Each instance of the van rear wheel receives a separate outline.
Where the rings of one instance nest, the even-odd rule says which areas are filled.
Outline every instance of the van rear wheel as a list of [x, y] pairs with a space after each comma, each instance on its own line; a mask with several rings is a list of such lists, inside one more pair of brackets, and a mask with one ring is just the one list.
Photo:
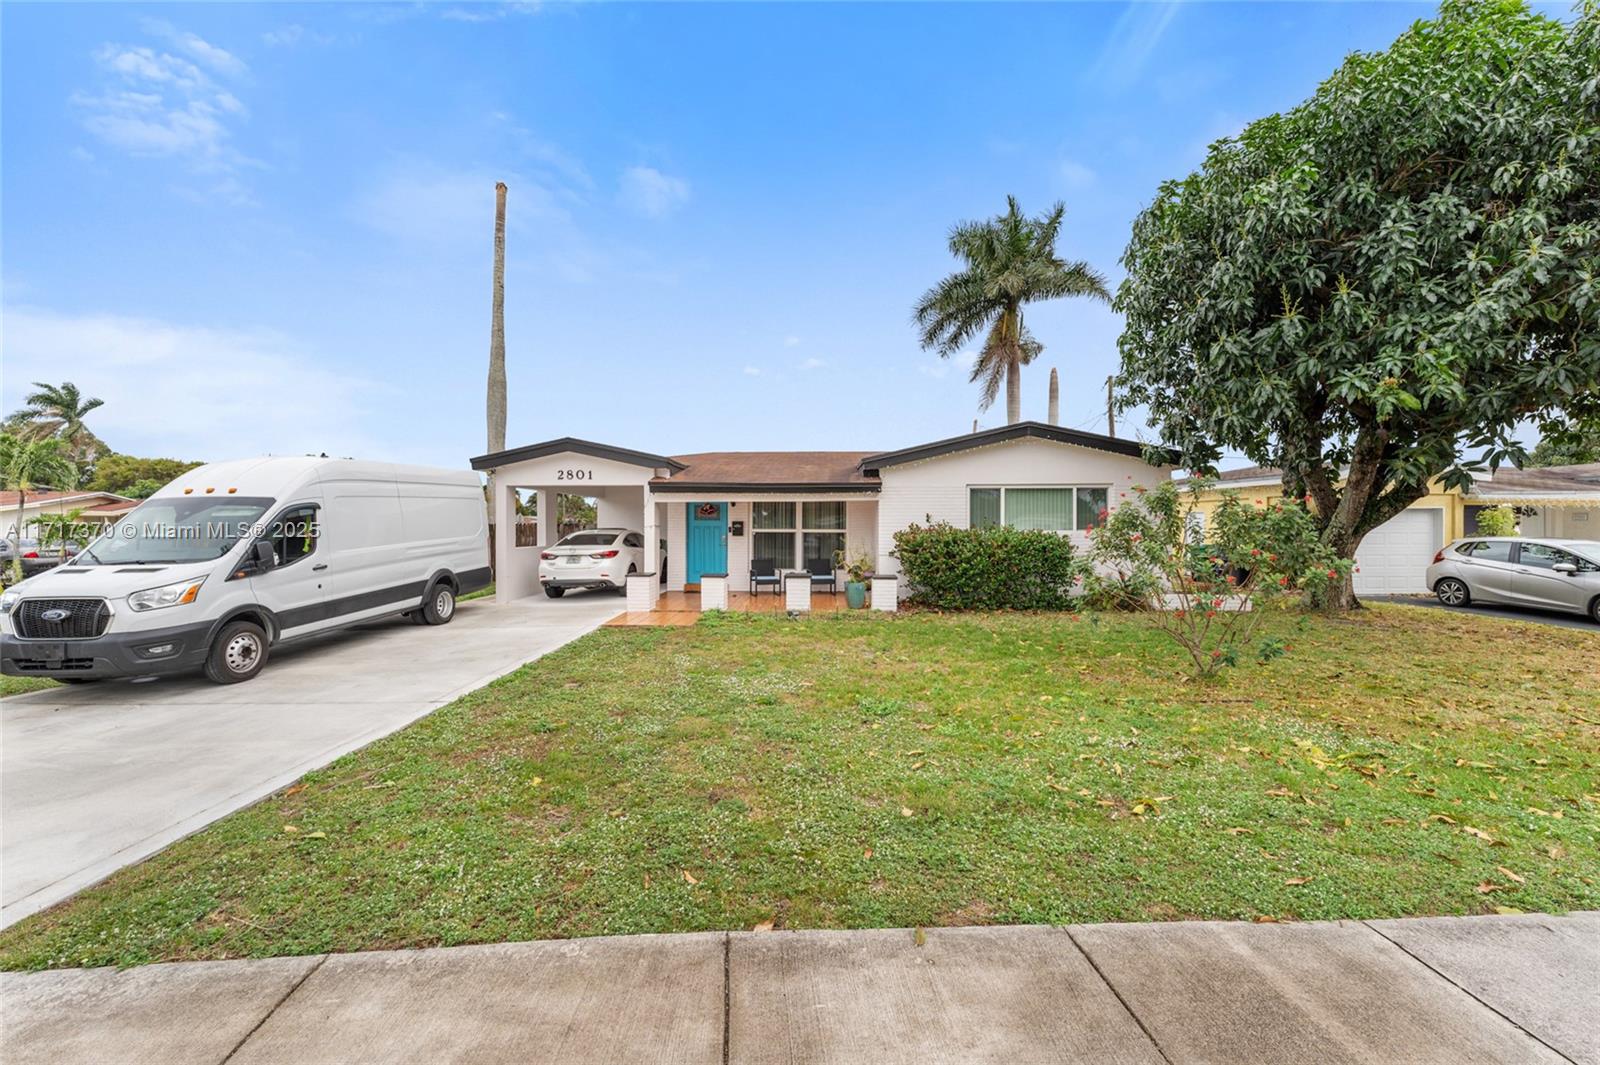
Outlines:
[[431, 625], [441, 625], [449, 623], [453, 618], [456, 608], [455, 591], [447, 584], [439, 583], [431, 589], [421, 608], [422, 617], [425, 623]]
[[239, 621], [225, 625], [214, 642], [206, 661], [204, 672], [208, 679], [218, 684], [232, 684], [252, 679], [264, 666], [268, 657], [268, 641], [266, 631], [252, 622]]

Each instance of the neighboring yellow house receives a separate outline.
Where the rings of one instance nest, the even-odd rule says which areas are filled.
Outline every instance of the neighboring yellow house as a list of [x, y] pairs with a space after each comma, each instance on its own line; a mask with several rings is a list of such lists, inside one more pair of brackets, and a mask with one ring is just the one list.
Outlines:
[[[1429, 494], [1365, 537], [1357, 552], [1355, 585], [1358, 595], [1428, 593], [1425, 572], [1437, 551], [1446, 543], [1476, 534], [1476, 514], [1485, 507], [1508, 506], [1516, 508], [1521, 536], [1600, 541], [1600, 463], [1521, 470], [1503, 468], [1491, 476], [1478, 478], [1468, 493], [1434, 484]], [[1281, 470], [1259, 466], [1222, 472], [1216, 485], [1202, 492], [1199, 508], [1207, 517], [1224, 492], [1233, 491], [1246, 500], [1265, 499], [1281, 493]]]

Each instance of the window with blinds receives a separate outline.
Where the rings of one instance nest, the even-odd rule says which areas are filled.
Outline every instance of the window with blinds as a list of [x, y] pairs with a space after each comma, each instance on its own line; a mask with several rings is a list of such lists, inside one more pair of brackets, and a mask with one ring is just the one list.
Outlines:
[[1004, 524], [1017, 529], [1061, 532], [1085, 530], [1101, 521], [1108, 505], [1108, 489], [1104, 487], [1051, 486], [1047, 487], [974, 487], [969, 489], [969, 525], [973, 528], [985, 528]]

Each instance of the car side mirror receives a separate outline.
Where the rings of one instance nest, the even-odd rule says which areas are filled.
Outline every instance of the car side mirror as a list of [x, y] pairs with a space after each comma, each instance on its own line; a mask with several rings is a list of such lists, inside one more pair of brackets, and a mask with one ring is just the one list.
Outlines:
[[1574, 563], [1566, 562], [1558, 562], [1552, 568], [1554, 571], [1566, 575], [1574, 575], [1578, 572], [1578, 568]]
[[257, 540], [252, 546], [249, 559], [253, 569], [259, 572], [269, 570], [275, 566], [276, 562], [275, 552], [272, 543], [266, 540]]

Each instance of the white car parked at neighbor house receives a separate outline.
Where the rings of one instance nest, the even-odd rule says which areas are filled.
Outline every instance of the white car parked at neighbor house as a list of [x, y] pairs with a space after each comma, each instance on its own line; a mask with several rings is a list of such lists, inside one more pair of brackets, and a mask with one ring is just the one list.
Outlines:
[[540, 552], [539, 580], [549, 598], [560, 598], [568, 589], [592, 589], [626, 591], [626, 577], [632, 573], [665, 573], [664, 542], [658, 546], [656, 566], [648, 566], [644, 535], [638, 531], [616, 528], [604, 528], [573, 532]]

